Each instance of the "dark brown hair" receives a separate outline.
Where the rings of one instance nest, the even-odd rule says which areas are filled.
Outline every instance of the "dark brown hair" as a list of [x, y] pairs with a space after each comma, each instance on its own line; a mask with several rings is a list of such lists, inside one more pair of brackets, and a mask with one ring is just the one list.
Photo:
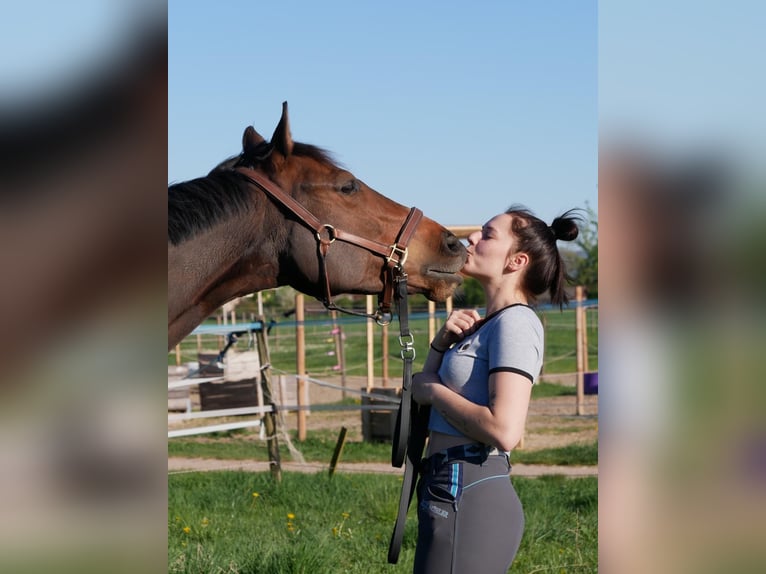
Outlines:
[[518, 251], [526, 253], [530, 258], [523, 278], [521, 287], [533, 303], [542, 293], [549, 292], [552, 303], [561, 307], [569, 301], [565, 290], [565, 285], [569, 278], [557, 246], [557, 240], [571, 241], [577, 238], [579, 232], [578, 223], [582, 221], [577, 209], [570, 210], [555, 218], [550, 226], [536, 216], [523, 206], [513, 205], [505, 213], [512, 216], [511, 229], [518, 243]]

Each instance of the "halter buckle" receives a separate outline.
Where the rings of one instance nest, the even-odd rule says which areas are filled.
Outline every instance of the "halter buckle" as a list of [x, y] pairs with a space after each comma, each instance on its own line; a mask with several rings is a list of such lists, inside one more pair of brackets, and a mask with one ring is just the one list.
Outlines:
[[408, 247], [401, 248], [395, 244], [390, 245], [391, 252], [386, 258], [386, 260], [389, 265], [393, 262], [398, 268], [403, 269], [403, 268], [408, 256]]

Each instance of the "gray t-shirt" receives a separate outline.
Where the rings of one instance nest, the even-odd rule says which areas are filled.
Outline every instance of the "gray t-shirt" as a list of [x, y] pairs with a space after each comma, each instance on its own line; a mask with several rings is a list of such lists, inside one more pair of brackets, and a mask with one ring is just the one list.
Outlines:
[[[508, 371], [523, 375], [534, 384], [542, 368], [544, 345], [544, 333], [542, 324], [536, 313], [528, 305], [516, 304], [505, 308], [487, 317], [479, 329], [454, 346], [445, 353], [438, 373], [443, 384], [472, 402], [481, 405], [488, 406], [488, 383], [490, 374], [501, 371]], [[464, 435], [448, 423], [434, 408], [430, 411], [429, 430], [456, 436]]]

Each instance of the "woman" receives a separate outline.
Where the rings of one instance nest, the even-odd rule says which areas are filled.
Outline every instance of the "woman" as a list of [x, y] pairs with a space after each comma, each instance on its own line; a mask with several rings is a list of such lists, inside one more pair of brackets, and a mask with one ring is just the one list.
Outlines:
[[561, 306], [568, 301], [564, 289], [567, 275], [557, 247], [557, 240], [571, 241], [578, 236], [577, 218], [569, 211], [548, 225], [524, 208], [515, 206], [488, 221], [481, 230], [469, 235], [464, 275], [478, 279], [486, 294], [486, 316], [482, 319], [476, 310], [453, 310], [433, 340], [422, 372], [413, 376], [413, 398], [419, 405], [430, 405], [428, 448], [418, 486], [418, 539], [414, 567], [415, 574], [506, 573], [519, 547], [524, 527], [523, 509], [510, 481], [509, 453], [522, 438], [532, 387], [542, 367], [544, 344], [543, 326], [531, 306], [539, 295], [548, 292], [553, 303]]

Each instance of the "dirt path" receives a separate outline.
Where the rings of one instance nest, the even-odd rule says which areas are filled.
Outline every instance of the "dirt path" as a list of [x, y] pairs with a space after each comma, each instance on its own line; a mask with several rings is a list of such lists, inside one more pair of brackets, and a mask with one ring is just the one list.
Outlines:
[[[537, 450], [579, 444], [591, 444], [598, 439], [598, 396], [586, 394], [583, 408], [584, 414], [577, 415], [576, 397], [572, 396], [541, 398], [532, 401], [527, 420], [525, 436], [519, 448], [526, 450]], [[363, 439], [362, 418], [358, 409], [322, 411], [315, 407], [306, 417], [307, 430], [327, 430], [340, 431], [341, 427], [347, 427], [347, 441], [359, 441]], [[195, 470], [212, 470], [235, 469], [261, 472], [269, 470], [268, 463], [232, 460], [168, 458], [168, 472], [181, 472]], [[361, 395], [352, 391], [365, 389], [366, 379], [362, 377], [346, 377], [345, 390], [314, 384], [309, 384], [309, 401], [311, 405], [324, 405], [337, 402], [344, 398], [356, 398]], [[513, 476], [539, 476], [547, 474], [561, 474], [569, 476], [592, 476], [598, 474], [598, 467], [549, 466], [513, 464]], [[340, 472], [375, 472], [394, 474], [401, 474], [402, 470], [383, 463], [341, 463], [336, 470]], [[283, 462], [283, 471], [326, 472], [329, 465], [320, 463]], [[288, 429], [296, 430], [298, 417], [296, 413], [286, 413], [283, 418]], [[329, 383], [341, 387], [342, 382], [339, 376], [333, 379], [324, 379]], [[199, 420], [175, 426], [199, 426]]]
[[[270, 467], [268, 462], [257, 462], [253, 461], [189, 458], [174, 458], [168, 458], [168, 470], [169, 474], [188, 472], [222, 470], [231, 470], [257, 472], [267, 472]], [[515, 464], [512, 470], [512, 476], [535, 477], [546, 475], [563, 475], [572, 477], [591, 476], [598, 476], [598, 467], [586, 466], [552, 466]], [[336, 473], [367, 473], [401, 475], [403, 470], [384, 463], [339, 463], [336, 469]], [[282, 462], [282, 470], [288, 472], [320, 473], [329, 471], [329, 465], [317, 462], [304, 463], [290, 462]]]

